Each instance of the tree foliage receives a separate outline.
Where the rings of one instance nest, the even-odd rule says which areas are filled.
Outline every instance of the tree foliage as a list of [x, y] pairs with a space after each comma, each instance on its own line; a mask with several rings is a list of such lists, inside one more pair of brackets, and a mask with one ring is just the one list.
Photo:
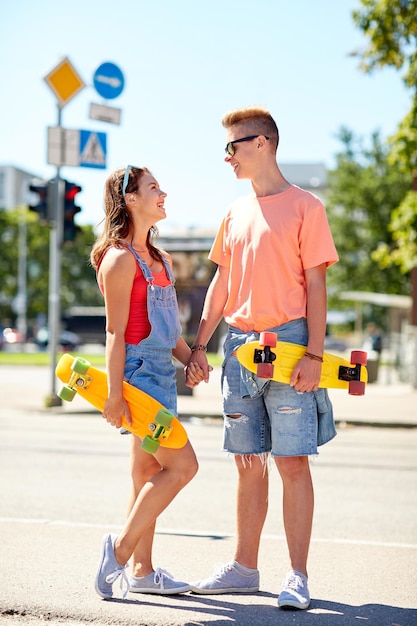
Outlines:
[[369, 40], [367, 49], [353, 52], [361, 59], [360, 68], [367, 73], [387, 66], [403, 71], [402, 77], [405, 85], [410, 89], [412, 97], [410, 111], [399, 124], [397, 131], [390, 139], [389, 161], [393, 167], [400, 169], [409, 174], [414, 180], [412, 191], [407, 191], [393, 211], [388, 227], [392, 237], [391, 243], [381, 242], [373, 258], [379, 262], [381, 267], [389, 267], [392, 263], [400, 267], [401, 271], [408, 272], [417, 264], [417, 142], [417, 0], [361, 0], [361, 9], [352, 12], [353, 19]]
[[[19, 234], [26, 230], [27, 264], [27, 320], [35, 321], [38, 315], [48, 316], [49, 270], [49, 227], [39, 222], [38, 216], [24, 207], [9, 211], [0, 210], [0, 243], [2, 250], [0, 258], [0, 321], [13, 324], [15, 319], [14, 300], [18, 292]], [[71, 306], [103, 306], [102, 297], [97, 287], [94, 271], [89, 264], [89, 254], [95, 235], [92, 226], [83, 226], [75, 241], [62, 247], [61, 288], [61, 307], [62, 311]]]
[[373, 255], [380, 244], [391, 248], [394, 241], [394, 235], [389, 228], [392, 213], [400, 204], [410, 187], [410, 176], [403, 172], [390, 166], [388, 158], [389, 149], [376, 132], [371, 138], [371, 145], [368, 147], [347, 128], [341, 128], [338, 135], [343, 147], [342, 151], [336, 156], [337, 168], [329, 173], [329, 187], [326, 200], [326, 204], [333, 235], [341, 261], [329, 270], [329, 289], [330, 303], [339, 296], [340, 291], [353, 290], [387, 293], [409, 294], [409, 279], [400, 273], [396, 267], [380, 267]]
[[415, 90], [417, 85], [417, 0], [361, 0], [362, 8], [352, 12], [354, 21], [368, 39], [369, 43], [367, 49], [352, 53], [361, 58], [360, 68], [366, 72], [371, 72], [375, 69], [390, 66], [399, 70], [404, 69], [403, 80], [408, 87]]
[[381, 268], [388, 268], [393, 264], [398, 265], [403, 273], [408, 273], [415, 267], [417, 256], [417, 193], [414, 191], [409, 191], [396, 209], [393, 210], [388, 228], [392, 235], [392, 245], [386, 242], [380, 242], [377, 248], [372, 254], [372, 258], [379, 263]]

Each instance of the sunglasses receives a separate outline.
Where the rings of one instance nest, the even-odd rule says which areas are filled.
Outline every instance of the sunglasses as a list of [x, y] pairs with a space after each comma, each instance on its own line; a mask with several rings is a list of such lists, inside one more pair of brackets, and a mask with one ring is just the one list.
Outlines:
[[132, 165], [127, 165], [124, 176], [123, 183], [122, 191], [124, 197], [126, 194], [126, 190], [129, 183], [129, 177], [130, 171], [132, 168], [139, 169]]
[[[256, 139], [259, 135], [251, 135], [253, 136], [249, 136], [238, 139], [228, 143], [225, 148], [225, 151], [228, 156], [234, 156], [235, 152], [234, 144], [249, 141]], [[265, 140], [269, 140], [269, 137], [265, 136]]]

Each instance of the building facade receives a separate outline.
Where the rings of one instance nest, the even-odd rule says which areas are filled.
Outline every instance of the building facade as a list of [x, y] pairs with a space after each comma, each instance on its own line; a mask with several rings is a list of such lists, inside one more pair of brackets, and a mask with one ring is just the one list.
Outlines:
[[31, 203], [31, 198], [32, 194], [29, 190], [29, 186], [33, 178], [37, 178], [35, 174], [25, 171], [10, 165], [0, 165], [0, 210], [9, 210], [15, 208], [20, 205], [27, 205]]

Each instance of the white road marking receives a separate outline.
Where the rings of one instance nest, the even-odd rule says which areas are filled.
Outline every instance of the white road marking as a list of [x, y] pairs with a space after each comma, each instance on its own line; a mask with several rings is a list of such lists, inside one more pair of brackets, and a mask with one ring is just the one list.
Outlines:
[[[95, 528], [110, 531], [114, 529], [120, 529], [120, 527], [109, 527], [109, 525], [94, 523], [75, 522], [63, 520], [54, 520], [38, 518], [14, 518], [0, 517], [0, 523], [28, 524], [39, 525], [61, 526], [85, 528]], [[338, 538], [312, 538], [311, 543], [318, 543], [342, 544], [353, 545], [361, 545], [390, 548], [417, 549], [417, 544], [413, 544], [394, 542], [375, 541], [369, 540]], [[216, 538], [222, 539], [235, 537], [234, 533], [227, 533], [219, 531], [202, 530], [198, 531], [183, 529], [157, 529], [156, 534], [164, 535]], [[282, 541], [286, 540], [284, 535], [264, 534], [261, 538], [266, 539]]]

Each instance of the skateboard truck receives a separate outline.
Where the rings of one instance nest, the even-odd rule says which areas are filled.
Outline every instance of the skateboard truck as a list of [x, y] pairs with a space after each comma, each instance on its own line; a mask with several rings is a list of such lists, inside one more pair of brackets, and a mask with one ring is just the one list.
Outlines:
[[358, 364], [353, 367], [339, 366], [339, 379], [347, 382], [356, 381], [361, 381], [361, 366], [362, 365]]
[[363, 395], [365, 391], [365, 382], [361, 382], [361, 367], [367, 365], [367, 352], [355, 350], [351, 352], [350, 362], [352, 367], [342, 366], [339, 367], [339, 379], [349, 383], [349, 395]]
[[58, 394], [60, 398], [66, 401], [72, 401], [77, 391], [76, 386], [85, 390], [89, 387], [93, 377], [87, 374], [90, 363], [81, 357], [77, 357], [74, 362], [71, 368], [72, 369], [72, 373], [68, 382], [61, 390], [59, 394]]
[[159, 446], [161, 441], [166, 441], [170, 435], [173, 429], [171, 423], [175, 415], [165, 408], [160, 408], [156, 415], [153, 422], [149, 425], [149, 429], [152, 433], [152, 435], [146, 435], [144, 438], [141, 446], [143, 450], [152, 454], [156, 452]]
[[92, 377], [87, 375], [81, 375], [74, 372], [74, 373], [71, 378], [69, 384], [70, 387], [75, 386], [75, 385], [84, 389], [88, 389], [90, 382], [91, 384]]
[[149, 429], [152, 433], [152, 439], [167, 440], [170, 434], [173, 429], [172, 426], [167, 426], [159, 425], [153, 422], [149, 425]]
[[272, 351], [270, 346], [266, 345], [261, 349], [255, 349], [254, 354], [254, 363], [257, 364], [257, 369], [256, 373], [259, 378], [273, 378], [273, 369], [274, 367], [273, 362], [276, 358], [276, 354]]
[[260, 349], [254, 349], [254, 363], [258, 364], [263, 363], [272, 364], [276, 358], [276, 354], [273, 352], [269, 346], [265, 346], [264, 348]]
[[274, 369], [273, 363], [276, 358], [276, 354], [270, 349], [275, 347], [277, 342], [277, 334], [272, 332], [265, 331], [260, 334], [259, 342], [261, 347], [254, 350], [254, 362], [257, 366], [256, 373], [259, 378], [272, 378]]

